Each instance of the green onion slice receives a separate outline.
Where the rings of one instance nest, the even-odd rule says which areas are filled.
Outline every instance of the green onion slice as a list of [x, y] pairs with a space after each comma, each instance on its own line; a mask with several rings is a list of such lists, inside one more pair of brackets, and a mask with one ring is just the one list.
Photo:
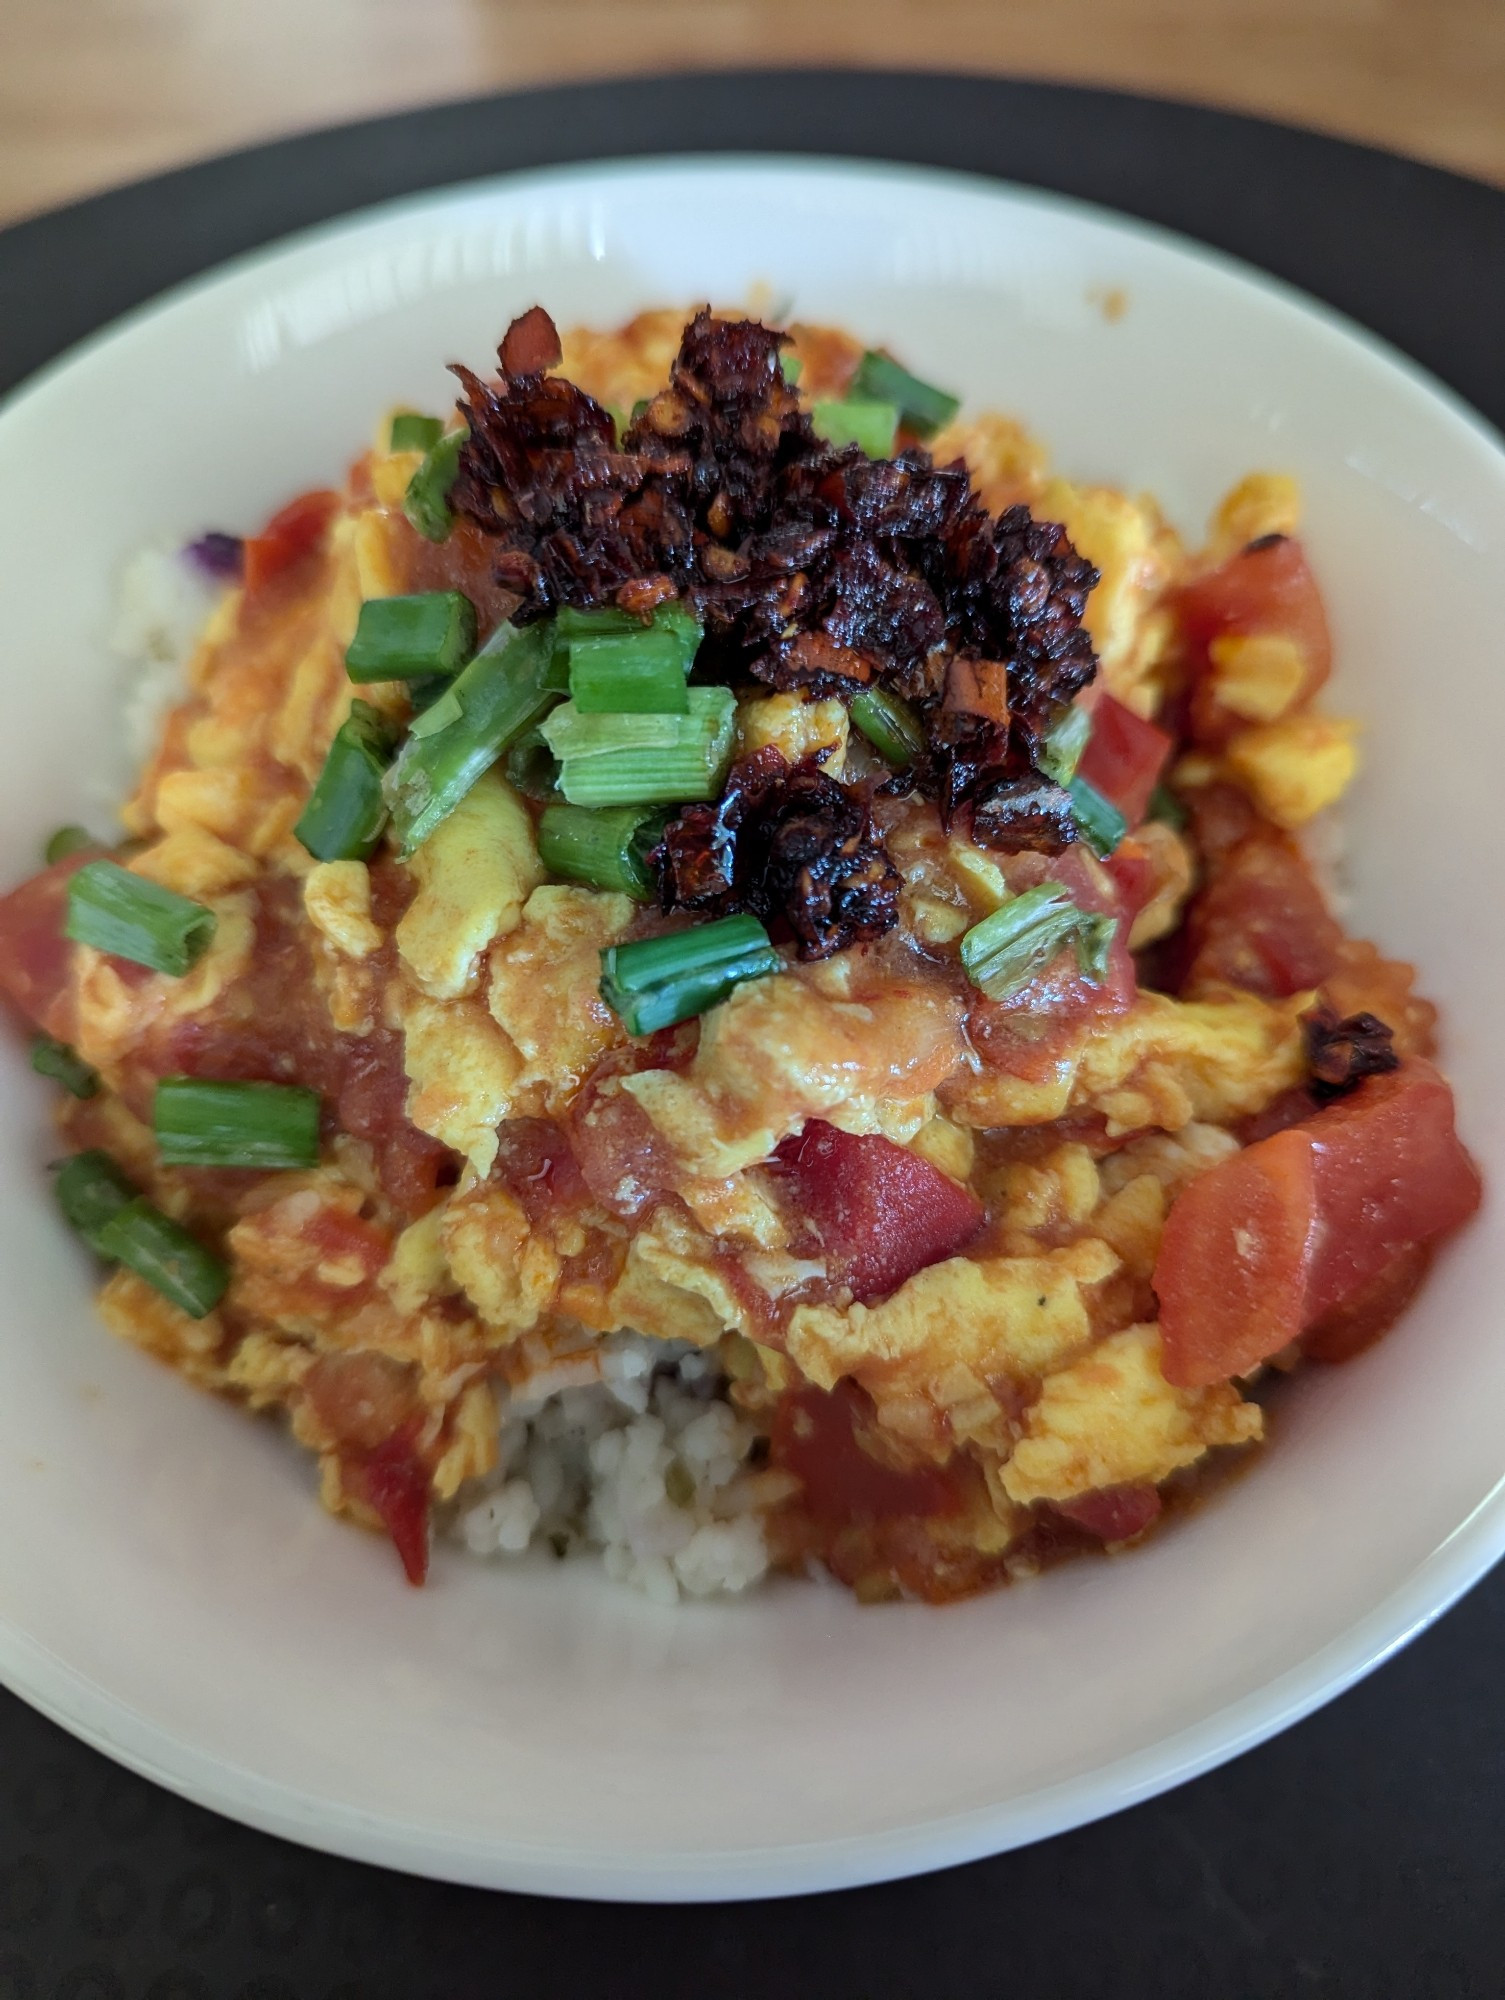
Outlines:
[[276, 1169], [308, 1168], [318, 1164], [320, 1103], [317, 1092], [296, 1086], [265, 1082], [225, 1081], [188, 1077], [161, 1078], [155, 1090], [153, 1121], [160, 1157], [166, 1165]]
[[568, 649], [570, 694], [577, 708], [584, 714], [687, 712], [686, 675], [688, 662], [675, 635], [641, 626], [636, 634], [611, 635], [571, 641]]
[[1077, 953], [1077, 970], [1099, 987], [1106, 978], [1117, 918], [1078, 908], [1061, 882], [1041, 882], [1037, 888], [1028, 888], [971, 928], [961, 943], [961, 959], [968, 979], [992, 1000], [1014, 1000], [1068, 943]]
[[408, 859], [435, 826], [458, 806], [480, 776], [556, 702], [553, 633], [545, 623], [522, 627], [504, 625], [453, 682], [452, 692], [460, 714], [424, 736], [410, 735], [387, 774], [384, 789], [401, 858]]
[[456, 672], [470, 657], [475, 647], [476, 623], [473, 603], [460, 591], [433, 591], [367, 600], [361, 603], [356, 630], [346, 653], [346, 670], [352, 682], [367, 683], [422, 678], [436, 674]]
[[106, 1153], [93, 1149], [73, 1155], [62, 1164], [55, 1179], [55, 1194], [66, 1221], [96, 1252], [100, 1249], [99, 1236], [104, 1226], [137, 1198], [137, 1191]]
[[785, 384], [790, 388], [797, 386], [803, 371], [803, 361], [801, 356], [794, 352], [786, 350], [780, 353], [779, 364]]
[[1180, 798], [1163, 781], [1158, 783], [1151, 795], [1146, 818], [1162, 822], [1176, 831], [1184, 830], [1188, 822], [1188, 812]]
[[545, 868], [553, 875], [594, 888], [624, 892], [642, 901], [650, 900], [655, 890], [646, 858], [661, 837], [666, 820], [664, 811], [632, 805], [595, 809], [557, 802], [546, 807], [537, 829], [538, 853]]
[[900, 411], [893, 402], [873, 400], [821, 401], [811, 405], [812, 424], [817, 434], [836, 449], [855, 443], [871, 458], [880, 459], [892, 456]]
[[582, 714], [573, 701], [560, 706], [542, 726], [542, 735], [561, 765], [560, 788], [568, 803], [587, 806], [671, 804], [715, 798], [735, 747], [736, 703], [730, 688], [694, 686], [687, 691], [687, 713]]
[[438, 418], [409, 411], [399, 411], [392, 417], [389, 438], [389, 451], [394, 452], [419, 451], [427, 454], [443, 437], [443, 422]]
[[80, 852], [92, 849], [99, 849], [105, 844], [95, 839], [83, 826], [71, 824], [60, 827], [48, 838], [43, 850], [44, 860], [48, 866], [52, 866]]
[[925, 439], [951, 421], [960, 406], [958, 398], [918, 378], [886, 354], [871, 350], [865, 353], [847, 392], [852, 401], [867, 399], [895, 404], [908, 430]]
[[913, 764], [925, 749], [924, 729], [917, 714], [903, 699], [880, 687], [869, 686], [853, 697], [848, 708], [852, 722], [890, 764], [902, 768]]
[[518, 738], [507, 751], [503, 767], [507, 781], [516, 790], [537, 803], [547, 804], [556, 798], [558, 787], [559, 766], [538, 728], [534, 727]]
[[76, 1099], [85, 1100], [97, 1095], [100, 1085], [99, 1074], [68, 1045], [45, 1034], [39, 1034], [31, 1041], [30, 1064], [34, 1072], [58, 1083]]
[[322, 771], [294, 831], [297, 839], [316, 860], [368, 859], [378, 844], [388, 816], [382, 785], [392, 754], [395, 734], [385, 720], [371, 705], [357, 699], [333, 740]]
[[437, 543], [447, 539], [454, 518], [446, 497], [457, 475], [460, 453], [468, 438], [468, 431], [462, 428], [444, 434], [430, 449], [409, 483], [403, 502], [404, 511], [411, 525], [427, 539]]
[[1078, 776], [1072, 778], [1067, 788], [1070, 794], [1073, 815], [1083, 836], [1100, 859], [1106, 859], [1114, 852], [1128, 831], [1127, 821], [1117, 807], [1085, 779]]
[[218, 1304], [229, 1284], [229, 1273], [225, 1264], [180, 1226], [140, 1197], [129, 1202], [98, 1230], [96, 1247], [104, 1256], [129, 1268], [190, 1316], [201, 1319]]
[[1092, 719], [1088, 710], [1075, 703], [1066, 709], [1049, 730], [1037, 762], [1039, 769], [1057, 784], [1066, 787], [1072, 783], [1092, 732]]
[[962, 963], [970, 981], [990, 999], [1002, 1002], [1016, 997], [1068, 944], [1074, 948], [1080, 975], [1098, 984], [1106, 977], [1108, 957], [1116, 930], [1116, 919], [1079, 909], [1061, 883], [1048, 881], [1015, 896], [965, 934], [960, 947]]
[[601, 996], [622, 1021], [631, 1036], [650, 1034], [700, 1013], [721, 1001], [741, 982], [780, 971], [782, 963], [761, 923], [749, 915], [736, 915], [661, 937], [611, 947], [602, 952]]
[[215, 912], [113, 862], [103, 859], [85, 864], [70, 879], [64, 935], [70, 939], [172, 976], [184, 976], [212, 941], [216, 926]]

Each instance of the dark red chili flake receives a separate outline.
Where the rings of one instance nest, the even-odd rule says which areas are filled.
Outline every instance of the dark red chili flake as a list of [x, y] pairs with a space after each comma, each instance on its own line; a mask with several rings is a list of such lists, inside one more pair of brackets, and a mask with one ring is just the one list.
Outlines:
[[793, 767], [770, 745], [736, 764], [721, 801], [715, 805], [691, 805], [666, 827], [662, 844], [654, 853], [664, 906], [721, 915], [748, 910], [768, 923], [786, 923], [804, 959], [819, 959], [854, 943], [876, 939], [896, 924], [902, 883], [873, 824], [865, 794], [830, 778], [813, 758]]
[[1332, 1008], [1320, 1004], [1301, 1017], [1307, 1061], [1311, 1077], [1310, 1090], [1319, 1103], [1330, 1102], [1355, 1090], [1365, 1077], [1391, 1072], [1399, 1067], [1399, 1058], [1394, 1048], [1392, 1028], [1370, 1012], [1361, 1012], [1340, 1020]]

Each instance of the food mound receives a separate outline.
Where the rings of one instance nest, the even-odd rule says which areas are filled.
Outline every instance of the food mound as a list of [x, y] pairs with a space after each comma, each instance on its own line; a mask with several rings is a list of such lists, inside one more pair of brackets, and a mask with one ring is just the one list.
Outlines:
[[769, 1568], [825, 1567], [863, 1598], [955, 1599], [1085, 1547], [1129, 1543], [1264, 1432], [1263, 1390], [1304, 1360], [1343, 1361], [1391, 1325], [1479, 1194], [1410, 968], [1343, 933], [1298, 836], [1353, 775], [1353, 728], [1319, 709], [1331, 642], [1286, 477], [1246, 477], [1190, 552], [1148, 499], [1050, 476], [1038, 445], [833, 329], [652, 312], [614, 334], [559, 334], [537, 306], [509, 326], [492, 379], [462, 368], [456, 418], [397, 412], [341, 490], [303, 494], [246, 541], [212, 534], [185, 556], [225, 578], [113, 848], [63, 828], [38, 875], [0, 902], [0, 986], [38, 1033], [32, 1062], [61, 1085], [58, 1202], [109, 1271], [100, 1299], [107, 1326], [200, 1385], [284, 1416], [319, 1464], [324, 1505], [387, 1532], [416, 1584], [438, 1530], [482, 1554], [596, 1546], [611, 1573], [662, 1597], [745, 1587]]

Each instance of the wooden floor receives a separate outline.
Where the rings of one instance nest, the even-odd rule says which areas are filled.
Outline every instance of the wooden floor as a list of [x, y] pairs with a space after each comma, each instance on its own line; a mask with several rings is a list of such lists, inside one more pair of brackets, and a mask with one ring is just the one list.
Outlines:
[[985, 71], [1114, 85], [1248, 109], [1378, 142], [1505, 184], [1505, 0], [0, 0], [0, 223], [129, 177], [268, 136], [427, 101], [567, 78], [734, 64], [868, 64]]

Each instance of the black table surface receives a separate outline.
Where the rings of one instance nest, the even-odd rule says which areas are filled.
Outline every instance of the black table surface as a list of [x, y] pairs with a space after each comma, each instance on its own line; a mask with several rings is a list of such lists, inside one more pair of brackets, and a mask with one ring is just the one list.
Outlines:
[[[1505, 1693], [1505, 1574], [1496, 1572], [1424, 1637], [1353, 1692], [1276, 1740], [1160, 1800], [1030, 1849], [914, 1881], [802, 1900], [673, 1909], [551, 1902], [431, 1884], [304, 1851], [214, 1817], [113, 1766], [8, 1695], [0, 1695], [0, 2000], [469, 2000], [469, 1996], [772, 1995], [841, 2000], [1009, 1995], [1012, 2000], [1285, 2000], [1442, 2000], [1505, 1995]], [[0, 232], [0, 391], [121, 311], [237, 252], [378, 199], [500, 171], [567, 160], [694, 151], [797, 152], [904, 160], [991, 174], [1099, 201], [1230, 251], [1308, 290], [1384, 335], [1505, 426], [1505, 194], [1439, 170], [1306, 132], [1171, 102], [1000, 80], [805, 71], [650, 79], [476, 100], [296, 138], [123, 188]]]

